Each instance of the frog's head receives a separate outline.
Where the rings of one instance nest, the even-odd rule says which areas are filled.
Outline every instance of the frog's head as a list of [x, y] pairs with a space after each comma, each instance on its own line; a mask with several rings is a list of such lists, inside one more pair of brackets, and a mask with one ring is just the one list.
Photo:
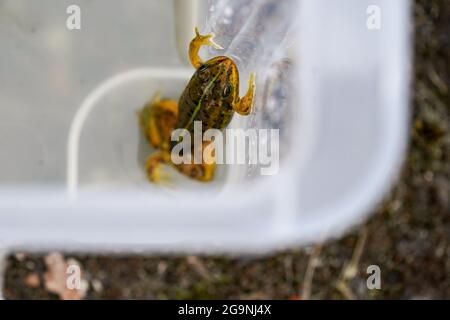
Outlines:
[[211, 86], [212, 96], [219, 98], [224, 101], [227, 101], [231, 104], [239, 99], [239, 77], [237, 68], [234, 62], [229, 58], [224, 56], [220, 56], [212, 59], [203, 64], [197, 71], [199, 81], [205, 86]]

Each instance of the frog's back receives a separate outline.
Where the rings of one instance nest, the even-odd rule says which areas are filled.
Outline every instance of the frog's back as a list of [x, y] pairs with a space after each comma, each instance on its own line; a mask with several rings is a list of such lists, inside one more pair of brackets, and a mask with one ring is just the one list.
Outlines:
[[222, 129], [226, 127], [232, 119], [233, 113], [233, 102], [239, 94], [234, 92], [235, 88], [239, 88], [239, 83], [236, 66], [232, 60], [223, 56], [219, 56], [208, 61], [197, 70], [190, 80], [179, 100], [179, 113], [176, 128], [184, 128], [193, 133], [194, 121], [202, 121], [202, 126], [203, 132], [211, 128]]

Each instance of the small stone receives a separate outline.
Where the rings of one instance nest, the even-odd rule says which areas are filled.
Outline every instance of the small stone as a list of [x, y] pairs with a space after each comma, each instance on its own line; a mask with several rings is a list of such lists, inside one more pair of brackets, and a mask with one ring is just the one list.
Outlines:
[[432, 171], [426, 171], [424, 175], [424, 178], [426, 182], [431, 183], [433, 181], [434, 175]]
[[40, 279], [38, 274], [36, 273], [31, 273], [26, 277], [24, 281], [27, 286], [32, 288], [36, 288], [40, 286]]
[[23, 253], [16, 253], [15, 256], [16, 259], [21, 262], [25, 259], [26, 255]]
[[92, 288], [93, 288], [95, 292], [100, 293], [103, 291], [103, 285], [101, 281], [97, 279], [93, 279], [91, 283], [92, 284]]
[[25, 264], [25, 265], [28, 270], [34, 270], [35, 268], [35, 264], [34, 262], [30, 260], [31, 261], [27, 261]]
[[163, 261], [162, 261], [158, 263], [157, 268], [157, 272], [159, 275], [163, 275], [166, 271], [168, 267], [167, 263]]

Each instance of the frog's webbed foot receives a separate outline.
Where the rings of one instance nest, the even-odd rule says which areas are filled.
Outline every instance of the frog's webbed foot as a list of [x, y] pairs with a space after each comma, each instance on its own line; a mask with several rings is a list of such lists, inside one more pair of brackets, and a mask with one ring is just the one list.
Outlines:
[[163, 185], [171, 185], [171, 178], [168, 173], [164, 171], [163, 165], [170, 162], [170, 154], [166, 151], [162, 151], [154, 154], [149, 157], [146, 162], [145, 167], [147, 173], [148, 179], [152, 182]]
[[165, 99], [161, 99], [161, 93], [159, 90], [150, 102], [144, 106], [144, 107], [138, 114], [141, 128], [152, 146], [164, 150], [168, 150], [169, 146], [171, 133], [175, 125], [178, 115], [178, 104], [175, 100]]
[[251, 113], [253, 104], [255, 88], [255, 79], [254, 73], [251, 73], [250, 76], [248, 83], [248, 89], [246, 94], [241, 98], [239, 100], [234, 106], [234, 109], [238, 114], [243, 115], [247, 115]]
[[189, 48], [189, 57], [192, 65], [197, 69], [203, 64], [203, 62], [199, 56], [199, 50], [203, 45], [215, 47], [213, 48], [217, 49], [223, 49], [222, 47], [213, 41], [214, 35], [212, 34], [204, 35], [200, 35], [198, 28], [196, 26], [195, 31], [196, 35], [195, 37], [191, 42]]
[[180, 173], [192, 179], [204, 182], [208, 182], [212, 180], [213, 180], [214, 176], [215, 168], [215, 163], [210, 164], [204, 163], [200, 164], [181, 164], [176, 166]]
[[208, 182], [213, 180], [216, 166], [215, 157], [215, 151], [214, 149], [205, 155], [205, 148], [211, 144], [211, 142], [204, 142], [202, 146], [201, 146], [203, 158], [201, 163], [183, 163], [174, 165], [180, 173], [192, 179], [203, 182]]
[[172, 186], [172, 181], [171, 176], [166, 172], [164, 170], [164, 164], [169, 164], [176, 168], [179, 172], [185, 176], [198, 181], [207, 182], [213, 180], [216, 165], [215, 162], [209, 163], [194, 164], [190, 163], [183, 164], [185, 163], [175, 165], [171, 161], [171, 154], [167, 151], [161, 151], [152, 155], [147, 159], [145, 167], [148, 178], [151, 182], [163, 185]]

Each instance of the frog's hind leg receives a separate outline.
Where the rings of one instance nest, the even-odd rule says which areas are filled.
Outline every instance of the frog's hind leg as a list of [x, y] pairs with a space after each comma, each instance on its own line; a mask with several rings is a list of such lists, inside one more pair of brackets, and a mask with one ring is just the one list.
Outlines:
[[178, 115], [178, 104], [175, 100], [165, 99], [161, 99], [161, 94], [159, 91], [152, 100], [144, 106], [144, 108], [138, 113], [140, 125], [146, 137], [152, 146], [159, 149], [165, 150], [169, 150], [171, 133], [174, 128], [175, 127]]
[[252, 73], [251, 72], [250, 77], [248, 83], [248, 89], [246, 94], [241, 98], [239, 100], [233, 107], [236, 112], [241, 115], [247, 115], [251, 113], [253, 104], [254, 97], [255, 85], [254, 74]]
[[[208, 155], [208, 161], [203, 160], [202, 163], [197, 164], [195, 163], [190, 163], [174, 165], [177, 170], [184, 175], [192, 179], [197, 180], [203, 182], [208, 182], [213, 180], [216, 167], [215, 158], [215, 151], [213, 151], [212, 154]], [[205, 142], [202, 146], [202, 152], [204, 152], [205, 148], [211, 143], [209, 142]]]
[[205, 45], [214, 47], [216, 49], [223, 49], [222, 47], [213, 41], [214, 34], [202, 35], [200, 35], [200, 34], [197, 27], [195, 29], [196, 36], [195, 37], [191, 42], [189, 48], [189, 56], [191, 63], [192, 64], [194, 68], [198, 69], [203, 63], [202, 59], [199, 56], [199, 49], [203, 46]]
[[171, 160], [171, 153], [168, 151], [160, 151], [151, 155], [147, 160], [145, 167], [149, 180], [152, 182], [160, 184], [164, 183], [169, 185], [170, 177], [168, 174], [163, 171], [163, 165], [168, 164], [172, 166], [185, 176], [198, 181], [207, 182], [213, 180], [216, 166], [215, 160], [198, 164], [188, 163], [174, 164]]
[[216, 167], [215, 163], [209, 164], [204, 163], [200, 164], [184, 164], [176, 165], [178, 171], [189, 178], [203, 182], [208, 182], [212, 180], [213, 180], [214, 176], [215, 168]]
[[155, 148], [161, 150], [149, 156], [146, 162], [145, 167], [149, 180], [153, 182], [160, 183], [167, 182], [170, 180], [168, 174], [163, 171], [163, 163], [170, 163], [170, 150], [171, 134], [176, 124], [178, 113], [178, 104], [175, 100], [165, 99], [161, 99], [161, 94], [159, 91], [150, 102], [145, 105], [138, 115], [141, 128], [150, 144]]

